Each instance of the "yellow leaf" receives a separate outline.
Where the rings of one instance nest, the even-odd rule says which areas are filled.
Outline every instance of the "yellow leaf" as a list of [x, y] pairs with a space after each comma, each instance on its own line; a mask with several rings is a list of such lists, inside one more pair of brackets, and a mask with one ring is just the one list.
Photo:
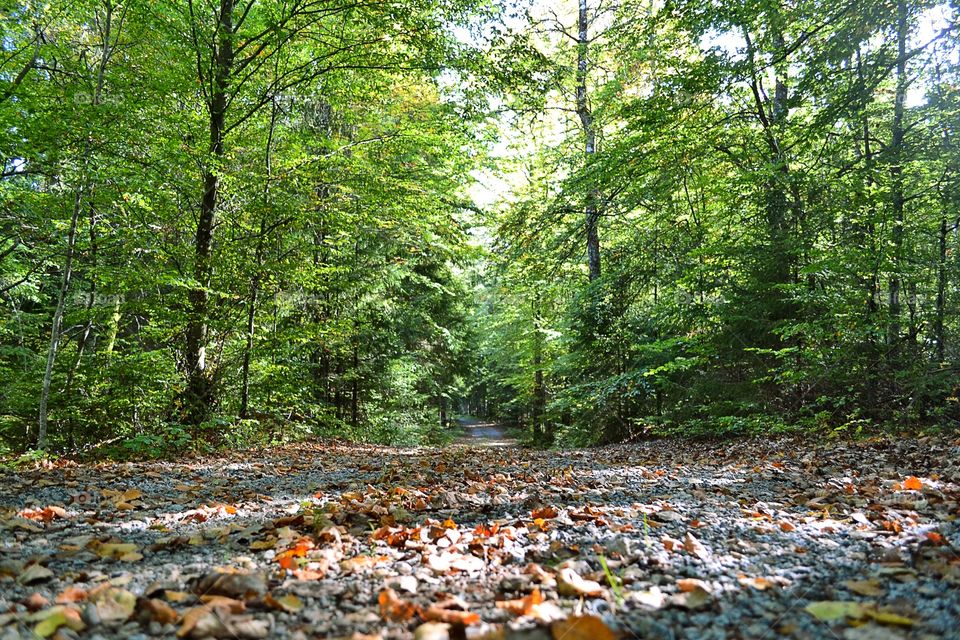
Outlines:
[[889, 612], [880, 611], [872, 608], [869, 608], [864, 611], [872, 619], [882, 624], [902, 626], [911, 626], [915, 624], [915, 621], [904, 616]]
[[821, 601], [808, 604], [805, 610], [819, 620], [824, 621], [834, 621], [849, 617], [852, 618], [862, 618], [864, 615], [864, 606], [856, 602], [836, 601]]
[[80, 631], [84, 629], [85, 625], [78, 610], [71, 607], [59, 605], [33, 614], [26, 619], [30, 622], [37, 621], [38, 623], [34, 628], [34, 633], [41, 638], [51, 637], [60, 627], [65, 626], [74, 631]]
[[879, 579], [874, 578], [866, 580], [850, 580], [843, 582], [843, 586], [850, 591], [859, 595], [870, 597], [877, 597], [881, 596], [886, 592]]

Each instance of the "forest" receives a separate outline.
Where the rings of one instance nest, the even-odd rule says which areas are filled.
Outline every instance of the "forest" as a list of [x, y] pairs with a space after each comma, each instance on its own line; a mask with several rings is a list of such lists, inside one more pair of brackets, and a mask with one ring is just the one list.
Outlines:
[[0, 0], [0, 640], [258, 640], [932, 640], [960, 638], [960, 6], [955, 0]]
[[730, 2], [602, 0], [560, 6], [545, 2], [258, 0], [7, 2], [2, 7], [0, 326], [0, 447], [5, 451], [92, 451], [117, 457], [285, 442], [317, 434], [382, 443], [439, 443], [455, 415], [470, 414], [516, 426], [531, 444], [573, 446], [651, 436], [952, 429], [960, 416], [957, 376], [960, 347], [960, 176], [957, 11], [953, 4], [908, 0]]

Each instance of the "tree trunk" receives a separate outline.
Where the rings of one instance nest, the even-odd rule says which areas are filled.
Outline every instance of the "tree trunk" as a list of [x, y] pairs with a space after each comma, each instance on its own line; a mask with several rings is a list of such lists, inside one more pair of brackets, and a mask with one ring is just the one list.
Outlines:
[[[576, 87], [576, 109], [584, 135], [584, 145], [585, 165], [588, 165], [596, 151], [596, 135], [594, 119], [588, 102], [587, 85], [590, 42], [588, 32], [589, 26], [587, 0], [579, 0]], [[588, 187], [585, 205], [585, 231], [589, 278], [591, 282], [601, 276], [601, 260], [598, 228], [599, 220], [599, 194], [596, 188]]]
[[221, 0], [214, 43], [213, 60], [213, 80], [208, 103], [209, 127], [209, 159], [204, 171], [202, 195], [194, 245], [194, 287], [190, 294], [190, 308], [186, 336], [186, 371], [187, 375], [186, 406], [186, 420], [195, 425], [206, 420], [216, 399], [213, 380], [207, 369], [206, 346], [209, 329], [209, 290], [212, 278], [213, 241], [217, 222], [220, 183], [219, 178], [220, 164], [223, 159], [229, 84], [233, 68], [233, 22], [234, 0]]
[[891, 159], [890, 173], [891, 177], [891, 202], [893, 222], [892, 235], [892, 272], [888, 287], [889, 320], [888, 327], [888, 343], [891, 355], [895, 357], [900, 337], [902, 260], [904, 213], [904, 192], [902, 158], [903, 152], [905, 103], [908, 86], [908, 79], [906, 75], [907, 9], [905, 0], [898, 0], [897, 7], [897, 78], [894, 105], [894, 114], [889, 152]]

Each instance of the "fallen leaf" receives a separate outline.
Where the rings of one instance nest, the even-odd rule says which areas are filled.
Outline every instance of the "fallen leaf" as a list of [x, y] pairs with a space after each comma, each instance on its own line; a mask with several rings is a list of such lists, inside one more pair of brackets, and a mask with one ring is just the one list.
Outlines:
[[451, 624], [470, 625], [477, 624], [481, 622], [480, 616], [473, 612], [454, 609], [449, 609], [432, 606], [421, 612], [421, 616], [424, 621], [442, 622]]
[[881, 611], [871, 607], [865, 609], [866, 615], [873, 620], [882, 624], [900, 626], [911, 626], [915, 624], [915, 621], [907, 617], [894, 613], [886, 611]]
[[67, 518], [67, 513], [64, 508], [56, 506], [46, 506], [48, 507], [33, 509], [26, 509], [18, 513], [17, 516], [30, 520], [46, 523], [48, 523], [57, 518]]
[[25, 619], [29, 622], [37, 622], [33, 630], [34, 634], [42, 638], [50, 637], [61, 627], [66, 627], [76, 632], [84, 630], [85, 625], [78, 610], [64, 605], [58, 605], [51, 608], [34, 613]]
[[141, 598], [138, 602], [141, 620], [154, 621], [162, 625], [175, 623], [179, 618], [179, 614], [164, 601], [156, 598]]
[[903, 490], [909, 490], [918, 491], [922, 490], [923, 486], [922, 481], [918, 478], [914, 476], [909, 476], [903, 481], [902, 486]]
[[217, 595], [244, 600], [258, 599], [267, 593], [267, 584], [264, 576], [256, 573], [235, 573], [216, 571], [191, 581], [190, 588], [196, 595]]
[[707, 549], [690, 533], [688, 531], [684, 539], [683, 546], [684, 550], [701, 559], [707, 559], [710, 555]]
[[56, 596], [55, 602], [59, 604], [69, 604], [84, 601], [87, 597], [87, 591], [81, 588], [73, 586], [69, 586]]
[[558, 581], [557, 590], [561, 595], [570, 596], [579, 596], [602, 597], [606, 595], [606, 589], [598, 582], [582, 578], [572, 567], [564, 567], [558, 574]]
[[43, 595], [38, 592], [34, 592], [23, 601], [23, 604], [31, 611], [36, 611], [49, 606], [50, 602]]
[[264, 597], [264, 603], [269, 607], [289, 613], [296, 613], [302, 610], [304, 606], [303, 602], [296, 595], [292, 594], [284, 595], [278, 598], [275, 598], [269, 594]]
[[749, 577], [742, 575], [737, 578], [739, 583], [744, 586], [748, 586], [761, 591], [773, 587], [778, 586], [776, 582], [768, 578], [760, 576], [761, 577]]
[[379, 556], [365, 555], [362, 555], [343, 560], [340, 564], [342, 570], [347, 573], [354, 573], [386, 563], [391, 559], [387, 556], [381, 555]]
[[878, 597], [883, 595], [885, 591], [879, 579], [874, 578], [866, 580], [849, 580], [842, 583], [845, 588], [850, 591], [859, 595], [870, 597]]
[[141, 560], [144, 557], [139, 552], [137, 545], [130, 543], [102, 543], [95, 541], [91, 545], [92, 550], [103, 559], [112, 559], [125, 562], [133, 562]]
[[448, 640], [451, 625], [447, 623], [437, 622], [427, 622], [418, 626], [414, 632], [414, 640]]
[[54, 577], [54, 573], [49, 569], [38, 564], [33, 564], [29, 566], [18, 576], [17, 581], [23, 585], [29, 585], [48, 580]]
[[544, 507], [532, 511], [531, 514], [532, 519], [536, 520], [539, 519], [543, 520], [547, 519], [556, 518], [559, 514], [558, 510], [553, 507]]
[[250, 616], [236, 616], [226, 609], [213, 604], [207, 604], [188, 610], [184, 615], [181, 627], [177, 633], [178, 638], [188, 637], [199, 640], [206, 638], [234, 638], [242, 640], [253, 640], [268, 637], [270, 630], [270, 623], [265, 620], [258, 620]]
[[556, 621], [549, 626], [553, 640], [617, 640], [617, 636], [599, 617], [592, 615], [579, 615]]
[[819, 601], [811, 603], [805, 607], [805, 610], [819, 620], [827, 622], [840, 620], [848, 617], [857, 619], [864, 617], [864, 606], [857, 602], [843, 601]]
[[538, 587], [534, 589], [530, 594], [521, 598], [502, 601], [497, 601], [494, 605], [498, 608], [503, 609], [515, 615], [522, 616], [529, 615], [532, 611], [534, 606], [543, 603], [545, 600]]
[[665, 595], [658, 586], [654, 585], [649, 590], [639, 591], [630, 591], [629, 598], [632, 602], [655, 609], [661, 609], [666, 603], [667, 599]]
[[680, 592], [669, 599], [671, 605], [691, 610], [699, 609], [711, 604], [713, 599], [711, 587], [704, 581], [697, 579], [682, 579], [677, 581], [677, 586]]
[[400, 599], [394, 590], [389, 588], [385, 588], [379, 593], [378, 600], [381, 616], [386, 620], [401, 622], [410, 620], [419, 613], [419, 607], [412, 603]]
[[106, 624], [123, 622], [131, 617], [136, 607], [137, 599], [134, 594], [126, 590], [114, 587], [103, 588], [90, 593], [89, 600], [95, 605], [99, 618]]

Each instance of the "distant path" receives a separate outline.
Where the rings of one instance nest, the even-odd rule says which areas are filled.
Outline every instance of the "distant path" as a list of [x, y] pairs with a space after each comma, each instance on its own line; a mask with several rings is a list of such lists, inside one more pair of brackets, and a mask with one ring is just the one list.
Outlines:
[[465, 417], [457, 420], [462, 435], [454, 441], [458, 444], [487, 447], [510, 447], [517, 446], [518, 442], [515, 438], [510, 437], [504, 427], [498, 424], [473, 418]]

